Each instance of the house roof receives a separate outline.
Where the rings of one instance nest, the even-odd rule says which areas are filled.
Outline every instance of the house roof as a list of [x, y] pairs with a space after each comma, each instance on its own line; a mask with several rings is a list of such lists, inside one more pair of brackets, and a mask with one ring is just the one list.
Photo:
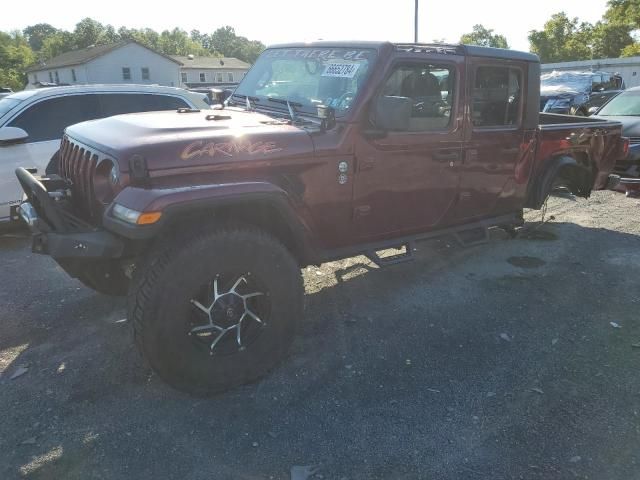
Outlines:
[[109, 44], [93, 46], [78, 50], [69, 51], [45, 61], [32, 65], [25, 72], [31, 72], [78, 65], [85, 63], [131, 43], [136, 44], [156, 54], [164, 57], [176, 63], [182, 63], [172, 57], [156, 51], [136, 41], [130, 40]]
[[193, 56], [192, 58], [185, 56], [171, 56], [174, 60], [182, 64], [184, 68], [207, 69], [249, 69], [251, 65], [234, 57], [213, 57]]

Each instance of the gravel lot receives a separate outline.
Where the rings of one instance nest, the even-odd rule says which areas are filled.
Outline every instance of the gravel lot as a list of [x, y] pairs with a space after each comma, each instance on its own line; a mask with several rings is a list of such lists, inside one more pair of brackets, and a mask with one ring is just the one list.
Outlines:
[[[305, 270], [307, 310], [289, 359], [264, 380], [210, 399], [195, 399], [169, 389], [146, 368], [134, 348], [123, 301], [95, 294], [67, 276], [48, 258], [30, 254], [28, 238], [20, 234], [0, 236], [0, 478], [87, 479], [91, 478], [304, 479], [640, 479], [640, 347], [638, 280], [640, 272], [640, 202], [611, 192], [598, 192], [588, 201], [552, 200], [547, 213], [555, 218], [540, 226], [540, 212], [527, 212], [527, 229], [514, 241], [496, 231], [490, 243], [462, 250], [445, 241], [421, 244], [418, 261], [380, 270], [361, 257]], [[316, 466], [315, 474], [305, 474], [311, 469], [291, 467]]]

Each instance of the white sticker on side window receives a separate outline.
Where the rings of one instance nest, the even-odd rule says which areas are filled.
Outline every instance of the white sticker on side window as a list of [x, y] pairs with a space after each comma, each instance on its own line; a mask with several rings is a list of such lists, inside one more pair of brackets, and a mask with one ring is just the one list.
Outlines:
[[359, 63], [330, 63], [326, 65], [326, 66], [324, 71], [321, 76], [326, 77], [334, 77], [349, 78], [353, 78], [357, 71], [360, 65]]

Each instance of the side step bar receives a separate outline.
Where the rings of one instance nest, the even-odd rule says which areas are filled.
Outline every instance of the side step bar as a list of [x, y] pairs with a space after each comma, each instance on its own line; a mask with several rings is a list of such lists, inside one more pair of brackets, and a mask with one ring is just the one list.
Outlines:
[[408, 242], [397, 247], [390, 247], [393, 248], [404, 248], [406, 252], [383, 257], [378, 256], [378, 251], [374, 250], [365, 252], [364, 254], [369, 260], [380, 268], [398, 264], [408, 262], [413, 260], [413, 252], [415, 248], [413, 242]]
[[469, 247], [483, 244], [488, 243], [490, 237], [489, 234], [489, 229], [485, 227], [477, 227], [470, 229], [461, 231], [454, 234], [454, 236], [458, 243], [463, 247]]

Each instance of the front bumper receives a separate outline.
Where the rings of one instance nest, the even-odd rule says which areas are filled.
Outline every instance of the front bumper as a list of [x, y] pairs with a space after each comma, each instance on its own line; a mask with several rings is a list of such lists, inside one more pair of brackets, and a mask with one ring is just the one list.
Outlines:
[[60, 199], [57, 191], [49, 192], [46, 185], [60, 186], [61, 179], [37, 178], [24, 169], [20, 168], [15, 171], [27, 198], [18, 208], [18, 213], [28, 226], [32, 233], [32, 252], [49, 255], [57, 259], [109, 259], [122, 257], [124, 249], [124, 243], [120, 238], [101, 228], [93, 226], [75, 216], [65, 201]]

